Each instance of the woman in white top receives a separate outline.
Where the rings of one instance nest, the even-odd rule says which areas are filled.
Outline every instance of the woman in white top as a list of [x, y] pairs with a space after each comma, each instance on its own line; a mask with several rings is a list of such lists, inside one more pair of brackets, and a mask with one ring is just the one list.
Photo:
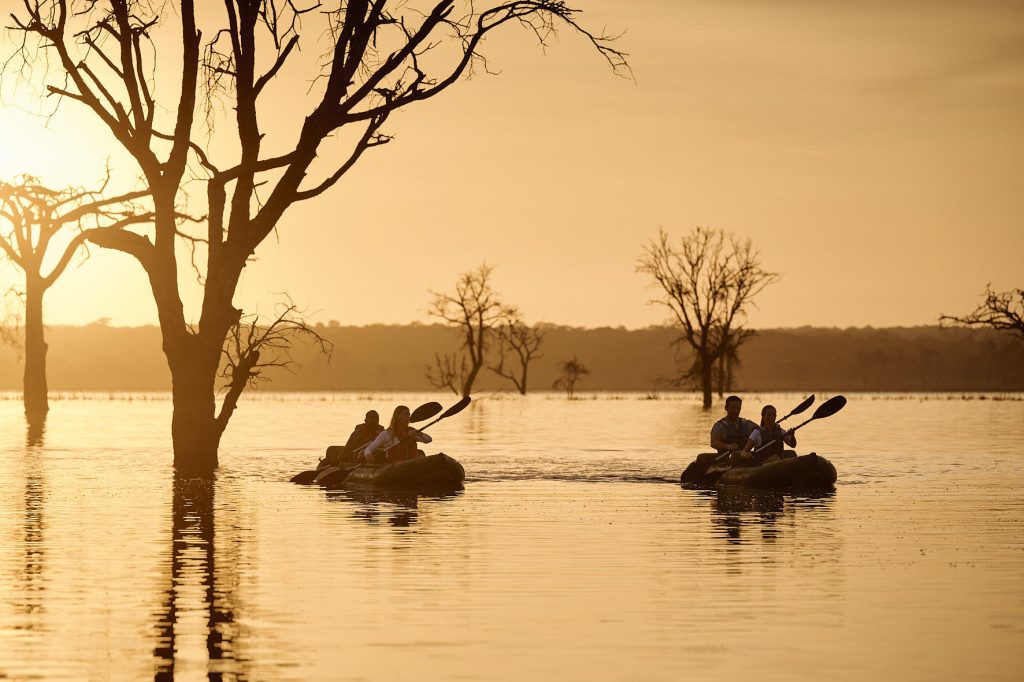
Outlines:
[[[759, 462], [774, 461], [770, 458], [780, 459], [785, 457], [784, 444], [795, 448], [797, 443], [794, 432], [785, 430], [776, 423], [777, 413], [776, 408], [771, 405], [765, 405], [762, 409], [760, 425], [750, 435], [743, 449], [742, 455], [745, 460]], [[761, 448], [759, 453], [754, 452]]]
[[381, 432], [363, 451], [364, 458], [369, 462], [375, 462], [375, 453], [382, 453], [386, 455], [387, 461], [398, 461], [424, 455], [416, 446], [416, 442], [429, 443], [433, 440], [429, 435], [409, 426], [410, 412], [408, 406], [400, 405], [394, 411], [388, 428]]

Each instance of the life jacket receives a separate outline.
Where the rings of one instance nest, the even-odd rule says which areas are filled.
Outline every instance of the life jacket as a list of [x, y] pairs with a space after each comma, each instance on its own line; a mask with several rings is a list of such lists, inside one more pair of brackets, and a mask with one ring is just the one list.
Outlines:
[[734, 425], [727, 418], [723, 417], [716, 423], [714, 428], [719, 429], [719, 439], [724, 442], [729, 442], [738, 443], [741, 449], [749, 437], [757, 425], [741, 416]]
[[[400, 440], [398, 444], [390, 448], [387, 452], [387, 460], [390, 462], [411, 459], [417, 456], [418, 443], [413, 436], [411, 429], [404, 439]], [[391, 434], [394, 439], [394, 434]]]
[[381, 425], [377, 424], [372, 427], [364, 422], [356, 426], [343, 449], [342, 458], [351, 458], [356, 454], [356, 450], [364, 446], [373, 441], [376, 436], [385, 429]]
[[[760, 432], [761, 438], [761, 445], [754, 450], [759, 450], [758, 455], [759, 460], [775, 455], [783, 455], [785, 445], [782, 439], [786, 431], [776, 423], [772, 428], [767, 430], [760, 426], [756, 430]], [[770, 443], [771, 445], [763, 449], [759, 449]]]

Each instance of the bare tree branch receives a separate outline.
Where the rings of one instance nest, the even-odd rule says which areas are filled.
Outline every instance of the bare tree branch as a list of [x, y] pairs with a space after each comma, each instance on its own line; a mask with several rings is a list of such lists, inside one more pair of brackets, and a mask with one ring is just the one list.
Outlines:
[[945, 326], [976, 328], [989, 328], [1013, 334], [1024, 340], [1024, 289], [1013, 289], [1002, 292], [996, 292], [988, 284], [983, 294], [984, 300], [969, 314], [962, 316], [941, 315], [939, 323]]

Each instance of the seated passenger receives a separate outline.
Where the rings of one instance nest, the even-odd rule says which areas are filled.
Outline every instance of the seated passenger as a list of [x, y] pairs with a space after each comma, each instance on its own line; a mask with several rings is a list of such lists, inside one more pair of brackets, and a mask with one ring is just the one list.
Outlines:
[[333, 445], [328, 447], [325, 456], [318, 465], [318, 470], [328, 466], [339, 466], [354, 463], [359, 454], [359, 450], [369, 444], [383, 429], [379, 422], [379, 415], [376, 411], [371, 410], [366, 413], [364, 423], [359, 424], [355, 427], [344, 446]]
[[[745, 461], [760, 463], [768, 461], [776, 461], [785, 457], [784, 444], [795, 448], [797, 444], [795, 434], [785, 430], [776, 423], [777, 412], [775, 407], [771, 405], [765, 405], [762, 409], [761, 423], [750, 435], [743, 449], [742, 457]], [[753, 452], [765, 445], [768, 446], [759, 452]]]
[[739, 451], [747, 441], [751, 433], [757, 426], [753, 421], [739, 417], [743, 401], [738, 396], [732, 395], [725, 400], [726, 416], [715, 423], [711, 430], [710, 444], [719, 454], [734, 451]]
[[357, 425], [354, 429], [343, 448], [342, 458], [346, 460], [352, 459], [358, 454], [357, 450], [372, 442], [384, 429], [380, 424], [379, 414], [375, 410], [371, 410], [366, 413], [364, 423]]
[[416, 447], [416, 442], [427, 443], [433, 441], [429, 435], [409, 426], [410, 412], [408, 407], [401, 405], [395, 409], [388, 428], [380, 432], [373, 441], [363, 451], [364, 458], [369, 462], [379, 462], [384, 459], [389, 462], [398, 461], [426, 455]]

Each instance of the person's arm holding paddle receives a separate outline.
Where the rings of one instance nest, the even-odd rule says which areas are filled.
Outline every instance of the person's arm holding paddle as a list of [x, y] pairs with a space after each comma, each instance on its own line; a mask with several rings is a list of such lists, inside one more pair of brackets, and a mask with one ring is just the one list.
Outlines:
[[362, 455], [367, 462], [373, 463], [375, 460], [373, 454], [378, 450], [383, 450], [392, 444], [393, 438], [390, 432], [385, 429], [378, 434], [362, 451]]

